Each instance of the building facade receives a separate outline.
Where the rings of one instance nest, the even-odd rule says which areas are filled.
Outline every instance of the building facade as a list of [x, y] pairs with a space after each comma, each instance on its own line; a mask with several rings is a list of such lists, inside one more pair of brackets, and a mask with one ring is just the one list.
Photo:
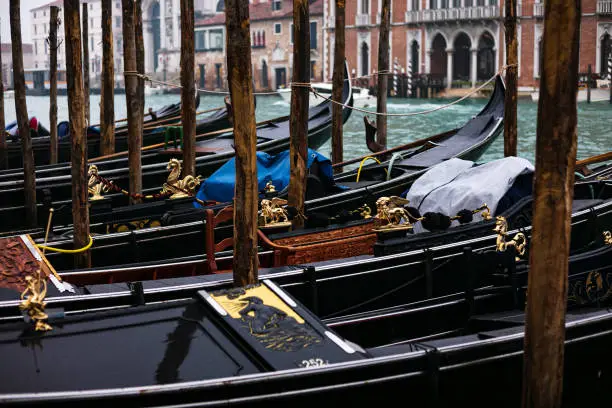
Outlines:
[[[12, 73], [13, 66], [12, 59], [12, 47], [10, 43], [2, 43], [0, 46], [2, 65], [0, 68], [2, 71], [2, 79], [5, 89], [14, 87], [14, 83]], [[26, 43], [22, 44], [23, 60], [26, 82], [26, 86], [30, 86], [32, 78], [31, 71], [34, 62], [33, 49], [32, 44]]]
[[[180, 72], [180, 0], [142, 0], [143, 36], [145, 48], [145, 70], [147, 74], [159, 77], [166, 73], [175, 76]], [[32, 70], [38, 86], [42, 80], [48, 88], [50, 55], [47, 40], [49, 34], [50, 16], [50, 6], [60, 7], [59, 18], [63, 19], [63, 0], [58, 0], [30, 10], [31, 18], [31, 32], [33, 52], [33, 63]], [[88, 28], [89, 34], [86, 40], [89, 48], [89, 58], [90, 84], [93, 88], [99, 85], [102, 68], [103, 47], [101, 22], [102, 12], [100, 0], [81, 0], [82, 4], [87, 2], [88, 16]], [[122, 0], [113, 0], [112, 5], [112, 25], [114, 44], [115, 85], [123, 88], [124, 77], [123, 70]], [[59, 45], [58, 52], [58, 87], [66, 87], [65, 62], [64, 27], [60, 24], [57, 35]], [[214, 15], [219, 0], [194, 0], [196, 15], [201, 18], [208, 15]]]
[[[415, 75], [424, 74], [442, 79], [446, 87], [473, 87], [493, 76], [505, 63], [504, 0], [391, 0], [390, 60]], [[365, 76], [377, 70], [378, 41], [382, 0], [356, 0], [346, 3], [345, 13], [345, 53], [353, 76]], [[607, 61], [612, 51], [612, 0], [582, 0], [579, 72], [586, 73], [590, 64], [593, 72], [604, 78], [609, 74]], [[540, 60], [543, 29], [544, 3], [519, 1], [517, 9], [518, 18], [517, 27], [519, 62], [519, 90], [532, 91], [538, 87], [541, 68]], [[324, 77], [330, 81], [333, 71], [335, 0], [324, 0]]]
[[[268, 91], [287, 86], [291, 79], [293, 58], [293, 5], [291, 0], [251, 0], [250, 9], [251, 51], [253, 79], [255, 91]], [[225, 14], [221, 5], [214, 16], [197, 19], [195, 25], [196, 77], [200, 88], [211, 89], [227, 89]], [[323, 0], [310, 1], [309, 13], [310, 17], [310, 40], [311, 80], [320, 82], [323, 77], [322, 29], [323, 21]]]

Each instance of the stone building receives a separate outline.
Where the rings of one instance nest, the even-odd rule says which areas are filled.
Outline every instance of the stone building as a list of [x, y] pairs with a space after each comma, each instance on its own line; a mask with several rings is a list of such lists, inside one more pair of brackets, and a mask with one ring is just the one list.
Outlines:
[[[422, 73], [441, 78], [447, 87], [473, 87], [492, 76], [505, 64], [504, 0], [392, 0], [391, 12], [390, 57], [391, 65], [395, 61], [405, 69], [411, 68], [413, 75]], [[353, 76], [367, 75], [377, 70], [377, 59], [381, 0], [356, 0], [346, 3], [346, 55]], [[607, 60], [612, 52], [612, 0], [582, 0], [579, 72], [586, 73], [590, 64], [593, 71], [602, 77], [608, 76]], [[541, 44], [543, 29], [544, 4], [538, 1], [518, 1], [518, 14], [519, 90], [530, 91], [539, 87]], [[335, 12], [335, 0], [324, 0], [324, 77], [328, 80], [332, 78], [333, 66]]]
[[[293, 53], [293, 5], [291, 0], [252, 0], [250, 7], [251, 51], [255, 91], [272, 90], [286, 86], [291, 80]], [[199, 87], [209, 89], [227, 89], [227, 80], [225, 32], [225, 16], [222, 3], [214, 16], [196, 19], [195, 28], [196, 72]], [[322, 42], [323, 0], [310, 1], [310, 38], [311, 80], [321, 82], [323, 73]]]
[[[11, 43], [0, 43], [0, 49], [2, 61], [2, 65], [0, 68], [2, 71], [2, 79], [5, 89], [12, 88], [14, 84], [12, 74], [13, 65], [12, 62], [12, 48]], [[32, 76], [31, 72], [34, 63], [33, 54], [33, 49], [32, 44], [26, 43], [22, 43], [23, 61], [26, 80], [26, 85], [31, 87], [31, 80]]]

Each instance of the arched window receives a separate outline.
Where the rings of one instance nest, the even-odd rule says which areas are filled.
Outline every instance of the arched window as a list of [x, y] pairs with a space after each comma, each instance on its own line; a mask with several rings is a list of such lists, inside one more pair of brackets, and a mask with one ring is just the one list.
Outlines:
[[494, 50], [495, 46], [494, 40], [490, 33], [484, 32], [480, 38], [478, 45], [478, 52], [477, 75], [479, 80], [485, 80], [491, 78], [495, 72], [495, 54]]
[[432, 45], [431, 64], [430, 73], [436, 75], [442, 76], [446, 76], [447, 72], [447, 64], [446, 41], [441, 34], [437, 34], [434, 38]]
[[265, 31], [263, 31], [261, 32], [262, 36], [262, 43], [261, 45], [265, 47], [266, 43], [265, 45]]
[[465, 81], [470, 79], [470, 68], [471, 60], [470, 55], [471, 41], [468, 35], [462, 32], [456, 38], [454, 42], [453, 67], [453, 79], [461, 80]]

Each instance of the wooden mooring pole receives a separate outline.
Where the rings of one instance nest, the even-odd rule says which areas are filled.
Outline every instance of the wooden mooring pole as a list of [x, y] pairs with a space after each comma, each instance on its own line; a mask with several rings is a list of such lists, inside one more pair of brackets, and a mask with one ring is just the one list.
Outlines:
[[[136, 54], [135, 32], [134, 25], [134, 0], [122, 0], [123, 32], [124, 66], [124, 71], [128, 127], [128, 152], [129, 174], [129, 191], [133, 194], [140, 194], [142, 191], [142, 173], [141, 158], [142, 136], [142, 123], [139, 112], [142, 110], [139, 99]], [[130, 196], [130, 203], [135, 203], [140, 201]]]
[[[344, 84], [345, 56], [345, 0], [335, 0], [335, 24], [334, 33], [335, 37], [334, 42], [334, 56], [332, 94], [332, 99], [336, 101], [342, 101], [343, 88]], [[332, 109], [332, 163], [334, 164], [343, 162], [343, 110], [341, 105], [337, 104], [333, 104]], [[334, 172], [338, 173], [342, 171], [342, 167], [339, 166], [334, 168]]]
[[36, 187], [35, 172], [35, 165], [27, 110], [22, 45], [20, 17], [20, 0], [10, 0], [10, 21], [12, 49], [13, 71], [14, 90], [15, 110], [17, 118], [19, 136], [21, 143], [23, 158], [25, 204], [26, 224], [31, 227], [37, 227]]
[[185, 175], [191, 175], [195, 176], [195, 139], [196, 132], [195, 79], [194, 24], [194, 5], [192, 0], [181, 0], [181, 57], [180, 61], [181, 69], [181, 96], [183, 139], [183, 171]]
[[387, 99], [389, 63], [389, 41], [390, 19], [390, 0], [382, 0], [381, 13], [381, 18], [379, 36], [378, 64], [377, 87], [377, 111], [383, 115], [376, 115], [376, 135], [377, 143], [382, 146], [383, 150], [387, 148], [387, 118], [385, 114], [387, 113]]
[[[71, 143], [71, 157], [72, 167], [71, 171], [72, 185], [72, 210], [74, 234], [73, 240], [75, 249], [86, 247], [89, 240], [89, 220], [88, 197], [86, 121], [85, 116], [85, 98], [83, 81], [81, 81], [82, 75], [81, 32], [79, 13], [79, 0], [64, 0], [64, 22], [67, 81], [69, 116]], [[90, 250], [75, 254], [74, 264], [75, 268], [87, 268], [91, 267]]]
[[82, 38], [83, 60], [83, 85], [84, 95], [85, 117], [86, 124], [89, 125], [90, 121], [90, 83], [89, 66], [90, 62], [89, 55], [89, 45], [90, 43], [88, 25], [89, 20], [88, 17], [88, 3], [82, 3], [82, 31], [83, 29]]
[[[136, 62], [137, 72], [144, 75], [145, 73], [145, 54], [143, 34], [142, 2], [141, 0], [134, 0], [134, 27], [135, 35], [136, 57]], [[140, 126], [142, 132], [142, 126], [144, 126], [144, 116], [145, 98], [144, 89], [145, 83], [143, 77], [137, 77], [138, 83], [138, 94], [139, 108], [138, 113]]]
[[548, 0], [545, 4], [545, 15], [543, 41], [543, 69], [541, 78], [538, 111], [535, 169], [533, 226], [530, 252], [530, 264], [524, 347], [523, 388], [522, 407], [560, 407], [562, 403], [566, 304], [567, 300], [568, 262], [570, 243], [570, 220], [572, 205], [577, 143], [577, 93], [581, 5], [580, 0]]
[[[294, 45], [293, 50], [293, 74], [291, 94], [290, 133], [290, 181], [288, 195], [288, 204], [296, 209], [300, 215], [304, 213], [304, 207], [307, 171], [306, 167], [308, 143], [307, 145], [308, 124], [309, 94], [309, 87], [304, 84], [310, 83], [310, 39], [309, 0], [293, 0]], [[293, 219], [294, 228], [303, 226], [304, 219], [298, 216]]]
[[58, 47], [57, 40], [58, 18], [59, 8], [56, 6], [50, 6], [50, 28], [48, 40], [49, 44], [50, 60], [50, 71], [49, 75], [50, 87], [50, 106], [49, 110], [50, 142], [50, 163], [54, 164], [58, 162], [58, 142], [57, 119], [57, 55]]
[[4, 106], [4, 75], [1, 55], [0, 51], [0, 170], [4, 169], [8, 169], [8, 155], [6, 141], [5, 121]]
[[226, 27], [228, 78], [229, 90], [231, 98], [233, 119], [236, 166], [236, 174], [234, 212], [234, 229], [233, 278], [235, 286], [243, 286], [256, 283], [258, 279], [257, 230], [258, 193], [257, 185], [255, 109], [253, 95], [249, 11], [249, 0], [226, 0]]
[[102, 36], [104, 45], [103, 49], [101, 95], [102, 106], [100, 112], [100, 128], [101, 132], [100, 143], [100, 150], [102, 156], [115, 153], [115, 135], [114, 92], [115, 81], [114, 76], [114, 44], [112, 28], [112, 8], [113, 4], [112, 0], [102, 0], [101, 4], [102, 10]]
[[591, 104], [591, 83], [592, 69], [591, 64], [588, 64], [587, 73], [587, 103]]
[[518, 46], [516, 25], [517, 19], [516, 15], [517, 11], [517, 0], [505, 0], [505, 15], [506, 61], [507, 66], [505, 79], [506, 85], [505, 101], [504, 124], [504, 154], [506, 157], [511, 156], [517, 156], [517, 94], [518, 72]]

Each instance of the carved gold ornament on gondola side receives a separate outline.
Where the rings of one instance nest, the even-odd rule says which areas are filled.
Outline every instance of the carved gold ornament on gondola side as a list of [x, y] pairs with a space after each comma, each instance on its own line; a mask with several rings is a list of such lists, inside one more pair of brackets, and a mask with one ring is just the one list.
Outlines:
[[291, 226], [291, 223], [288, 218], [288, 213], [282, 206], [288, 204], [287, 200], [276, 197], [273, 198], [261, 200], [261, 209], [259, 212], [259, 226], [264, 228], [269, 227]]
[[170, 173], [165, 184], [162, 186], [161, 194], [167, 193], [171, 193], [170, 199], [182, 198], [190, 196], [194, 194], [196, 188], [200, 185], [202, 180], [201, 176], [195, 177], [191, 175], [188, 175], [181, 179], [180, 177], [182, 172], [181, 163], [178, 159], [173, 158], [168, 162], [167, 169]]
[[92, 195], [89, 199], [93, 201], [105, 198], [100, 194], [103, 192], [107, 193], [110, 191], [109, 187], [105, 185], [99, 180], [98, 173], [98, 169], [96, 165], [90, 165], [88, 171], [88, 177], [89, 175], [88, 183], [88, 192]]
[[604, 231], [603, 234], [604, 238], [604, 242], [607, 246], [608, 245], [612, 246], [612, 233], [609, 231]]
[[266, 184], [264, 188], [264, 190], [267, 194], [268, 193], [276, 192], [275, 186], [274, 185], [270, 179]]
[[[494, 230], [498, 235], [496, 242], [496, 248], [497, 252], [504, 252], [509, 245], [515, 247], [518, 255], [522, 256], [525, 254], [526, 246], [526, 236], [522, 233], [518, 233], [509, 241], [507, 241], [507, 222], [504, 216], [496, 216], [496, 224]], [[517, 260], [521, 259], [517, 255]]]
[[412, 229], [413, 227], [410, 221], [410, 215], [406, 209], [403, 206], [409, 203], [409, 200], [396, 196], [392, 196], [388, 197], [380, 197], [376, 202], [377, 213], [375, 218], [387, 223], [373, 230], [382, 232], [387, 231], [405, 229]]
[[47, 291], [47, 287], [46, 280], [39, 277], [34, 277], [29, 275], [25, 278], [26, 282], [26, 288], [20, 295], [21, 302], [19, 306], [20, 310], [25, 310], [32, 321], [35, 322], [35, 331], [48, 331], [53, 329], [46, 321], [49, 318], [45, 311], [46, 302], [44, 302]]

